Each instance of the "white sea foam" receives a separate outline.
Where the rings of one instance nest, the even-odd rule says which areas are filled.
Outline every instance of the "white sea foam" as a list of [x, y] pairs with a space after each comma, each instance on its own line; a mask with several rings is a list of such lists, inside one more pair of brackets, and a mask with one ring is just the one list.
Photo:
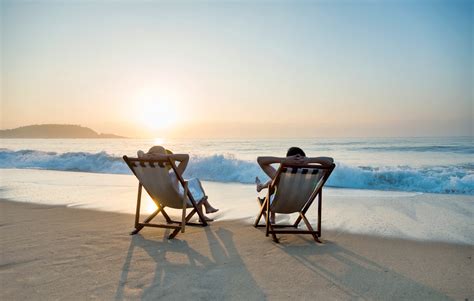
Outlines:
[[[337, 167], [326, 186], [349, 188], [406, 191], [438, 193], [446, 193], [474, 195], [474, 164], [420, 167], [402, 166], [392, 166], [380, 167], [347, 165], [343, 162], [336, 162]], [[131, 174], [121, 157], [111, 155], [105, 152], [90, 153], [86, 152], [69, 152], [61, 153], [30, 150], [20, 150], [16, 151], [0, 149], [0, 168], [37, 169], [68, 171], [77, 171], [95, 173], [122, 174]], [[224, 182], [252, 183], [257, 175], [265, 180], [266, 177], [255, 161], [250, 161], [238, 159], [231, 155], [221, 155], [217, 154], [206, 156], [193, 156], [186, 171], [185, 177], [197, 177], [207, 181]]]
[[[323, 195], [323, 213], [322, 218], [323, 238], [327, 237], [324, 233], [328, 230], [421, 240], [453, 242], [474, 245], [474, 239], [474, 196], [465, 195], [433, 194], [368, 190], [325, 188]], [[137, 190], [137, 179], [131, 175], [120, 175], [23, 169], [0, 169], [1, 186], [0, 197], [17, 201], [93, 209], [107, 211], [134, 213]], [[257, 195], [254, 185], [244, 184], [208, 182], [203, 181], [203, 186], [212, 205], [220, 209], [218, 213], [210, 215], [218, 221], [239, 220], [248, 224], [249, 231], [253, 231], [251, 226], [258, 212]], [[147, 194], [143, 193], [142, 210], [151, 213], [156, 209]], [[317, 211], [315, 207], [311, 207], [306, 215], [313, 225], [317, 220]], [[277, 221], [282, 223], [294, 221], [295, 215], [277, 215]], [[169, 209], [168, 213], [178, 218], [180, 211]], [[130, 215], [130, 227], [133, 223], [133, 219]]]

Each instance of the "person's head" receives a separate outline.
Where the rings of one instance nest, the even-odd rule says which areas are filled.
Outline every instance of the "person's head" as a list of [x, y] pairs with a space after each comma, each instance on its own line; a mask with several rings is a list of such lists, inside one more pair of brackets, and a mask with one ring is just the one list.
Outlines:
[[[165, 155], [169, 155], [173, 154], [173, 152], [161, 146], [154, 146], [150, 148], [147, 154], [149, 155], [158, 154]], [[168, 165], [166, 165], [166, 167], [168, 170], [172, 168]]]
[[301, 148], [297, 147], [290, 147], [287, 152], [286, 156], [288, 157], [298, 155], [305, 157], [306, 155], [304, 151]]
[[148, 154], [165, 154], [170, 155], [174, 153], [168, 149], [166, 149], [162, 146], [154, 146], [149, 149]]
[[152, 147], [148, 150], [148, 154], [160, 154], [164, 155], [167, 154], [166, 149], [164, 147], [157, 145]]

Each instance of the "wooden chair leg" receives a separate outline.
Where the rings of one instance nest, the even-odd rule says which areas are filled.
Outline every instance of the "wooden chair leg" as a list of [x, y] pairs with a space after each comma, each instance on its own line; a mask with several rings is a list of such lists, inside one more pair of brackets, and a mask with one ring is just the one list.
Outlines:
[[137, 203], [136, 208], [135, 223], [135, 227], [137, 230], [139, 221], [140, 215], [141, 197], [142, 189], [142, 185], [140, 182], [138, 186]]
[[294, 228], [298, 228], [300, 223], [301, 219], [297, 219], [293, 225]]
[[268, 237], [270, 233], [271, 234], [273, 239], [277, 244], [279, 241], [275, 233], [274, 234], [274, 229], [272, 225], [271, 226], [270, 217], [271, 213], [270, 212], [270, 205], [269, 198], [267, 198], [266, 205], [265, 221], [266, 225], [266, 237]]
[[187, 182], [185, 182], [184, 189], [183, 205], [182, 212], [181, 232], [182, 233], [186, 232], [185, 231], [186, 219], [187, 196], [186, 198], [188, 191], [188, 187]]
[[279, 243], [279, 240], [274, 231], [274, 229], [272, 225], [271, 224], [270, 222], [269, 224], [269, 231], [272, 235], [272, 238], [275, 243]]
[[[265, 215], [266, 205], [266, 200], [265, 198], [261, 204], [260, 211], [259, 209], [259, 214], [258, 214], [256, 219], [254, 223], [254, 227], [257, 227], [259, 223], [262, 216], [263, 215]], [[259, 202], [262, 199], [258, 198]]]
[[[144, 220], [142, 224], [145, 224], [150, 222], [159, 212], [163, 210], [164, 209], [159, 208], [148, 217]], [[131, 233], [130, 231], [130, 235], [134, 235], [138, 233], [142, 230], [144, 226], [137, 223], [134, 230]]]
[[266, 233], [266, 237], [268, 237], [270, 228], [270, 204], [269, 197], [267, 197], [265, 203], [265, 209], [266, 213], [265, 215]]
[[185, 231], [185, 227], [186, 223], [185, 219], [186, 215], [186, 207], [183, 207], [182, 214], [181, 230], [181, 233], [184, 233]]
[[319, 239], [317, 233], [316, 235], [311, 225], [305, 216], [301, 211], [300, 213], [299, 213], [306, 226], [310, 232], [316, 242], [321, 243], [321, 241]]
[[317, 223], [318, 235], [320, 238], [321, 234], [321, 224], [322, 206], [322, 188], [319, 192], [318, 197], [318, 225]]
[[134, 235], [139, 233], [143, 227], [140, 227], [136, 226], [136, 228], [128, 234], [133, 235]]
[[[134, 235], [140, 232], [143, 228], [144, 226], [139, 224], [141, 202], [142, 188], [143, 187], [141, 183], [140, 182], [138, 186], [137, 201], [136, 209], [135, 222], [135, 228], [131, 233], [130, 231], [130, 235]], [[157, 210], [150, 215], [147, 219], [145, 219], [144, 223], [146, 223], [150, 221], [159, 213], [162, 208], [158, 206]]]
[[[189, 223], [188, 222], [194, 215], [195, 214], [199, 212], [195, 209], [194, 209], [186, 216], [185, 221], [185, 223]], [[181, 229], [181, 227], [176, 229], [168, 236], [169, 239], [173, 239], [179, 232]], [[203, 225], [201, 226], [205, 226], [207, 225]]]
[[[204, 225], [202, 226], [207, 226], [208, 224], [204, 217], [203, 213], [202, 212], [202, 204], [200, 203], [196, 204], [195, 202], [191, 202], [193, 203], [194, 210], [196, 210], [195, 214], [196, 213], [197, 213], [199, 217], [200, 222]], [[201, 209], [197, 207], [197, 206], [201, 206]]]
[[164, 210], [165, 207], [161, 207], [161, 205], [157, 204], [158, 209], [159, 208], [161, 208], [162, 212], [161, 210], [163, 216], [164, 216], [167, 222], [167, 223], [171, 223], [172, 221], [171, 219], [168, 215]]

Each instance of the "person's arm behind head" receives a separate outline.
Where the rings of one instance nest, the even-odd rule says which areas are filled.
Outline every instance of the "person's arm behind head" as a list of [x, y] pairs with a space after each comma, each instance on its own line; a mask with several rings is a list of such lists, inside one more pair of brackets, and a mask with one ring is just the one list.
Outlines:
[[311, 158], [307, 158], [307, 163], [317, 163], [323, 165], [330, 165], [334, 163], [334, 159], [330, 157], [309, 157]]
[[138, 154], [138, 158], [142, 159], [151, 160], [157, 160], [166, 161], [170, 159], [179, 162], [179, 164], [176, 164], [176, 172], [180, 174], [179, 175], [183, 174], [186, 168], [189, 161], [189, 155], [187, 154], [171, 154], [149, 153], [144, 153], [143, 151], [139, 151]]
[[187, 154], [170, 154], [172, 155], [167, 155], [170, 159], [174, 160], [179, 162], [179, 163], [176, 167], [176, 172], [180, 175], [182, 176], [188, 164], [189, 160], [189, 155]]
[[276, 175], [277, 171], [273, 166], [272, 168], [271, 164], [282, 163], [284, 159], [284, 158], [275, 157], [263, 156], [257, 158], [257, 161], [260, 166], [265, 173], [273, 180]]

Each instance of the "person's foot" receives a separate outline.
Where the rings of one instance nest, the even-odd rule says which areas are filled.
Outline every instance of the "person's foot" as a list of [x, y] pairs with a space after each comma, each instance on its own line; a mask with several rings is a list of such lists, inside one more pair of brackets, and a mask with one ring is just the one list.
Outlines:
[[213, 207], [209, 204], [208, 200], [208, 196], [205, 196], [203, 199], [202, 203], [205, 209], [205, 211], [208, 215], [210, 213], [214, 213], [220, 210], [218, 209]]
[[260, 192], [263, 188], [263, 184], [262, 186], [261, 181], [257, 176], [255, 179], [256, 188], [257, 192]]
[[213, 208], [213, 207], [209, 205], [209, 206], [205, 208], [205, 210], [207, 214], [212, 213], [214, 213], [220, 210], [216, 208]]

